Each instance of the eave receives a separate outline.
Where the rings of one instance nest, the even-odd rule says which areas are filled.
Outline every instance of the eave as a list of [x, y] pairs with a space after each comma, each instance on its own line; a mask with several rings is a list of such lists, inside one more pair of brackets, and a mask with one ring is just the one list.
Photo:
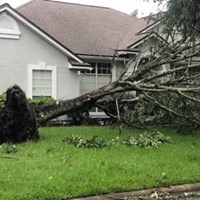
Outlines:
[[163, 38], [158, 34], [155, 32], [150, 32], [152, 33], [147, 33], [144, 37], [134, 43], [127, 47], [128, 49], [131, 48], [132, 48], [132, 49], [137, 47], [141, 44], [148, 40], [150, 38], [155, 37], [159, 39], [160, 40], [166, 41], [163, 39], [165, 38]]
[[152, 29], [161, 23], [160, 22], [160, 21], [156, 22], [155, 22], [146, 27], [138, 32], [136, 35], [146, 34], [147, 33]]

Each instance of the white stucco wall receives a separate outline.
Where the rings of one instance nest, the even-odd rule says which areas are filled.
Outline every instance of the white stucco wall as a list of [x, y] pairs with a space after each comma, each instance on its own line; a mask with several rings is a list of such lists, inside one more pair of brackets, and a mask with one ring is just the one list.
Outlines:
[[0, 81], [0, 93], [4, 92], [6, 89], [14, 84], [18, 84], [27, 94], [28, 90], [28, 64], [39, 64], [39, 62], [43, 62], [48, 65], [57, 66], [57, 95], [56, 95], [58, 99], [67, 99], [77, 97], [79, 93], [77, 72], [68, 69], [68, 60], [67, 56], [50, 44], [44, 39], [24, 25], [17, 21], [21, 35], [19, 39], [10, 39], [0, 38], [0, 72], [1, 76]]

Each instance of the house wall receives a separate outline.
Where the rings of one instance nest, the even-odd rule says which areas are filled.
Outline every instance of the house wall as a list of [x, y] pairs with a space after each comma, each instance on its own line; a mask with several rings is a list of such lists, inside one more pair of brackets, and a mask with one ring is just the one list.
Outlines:
[[17, 21], [21, 35], [19, 39], [12, 39], [0, 38], [0, 71], [1, 75], [0, 84], [0, 93], [4, 92], [6, 89], [14, 84], [18, 84], [27, 94], [28, 92], [28, 65], [31, 64], [36, 65], [40, 62], [46, 63], [48, 65], [57, 66], [57, 99], [67, 99], [77, 97], [79, 93], [78, 78], [77, 72], [68, 69], [69, 62], [67, 56], [65, 55], [34, 32], [27, 27], [21, 23]]
[[116, 80], [119, 78], [124, 71], [125, 69], [123, 64], [121, 63], [123, 62], [119, 62], [119, 61], [115, 63], [116, 69]]

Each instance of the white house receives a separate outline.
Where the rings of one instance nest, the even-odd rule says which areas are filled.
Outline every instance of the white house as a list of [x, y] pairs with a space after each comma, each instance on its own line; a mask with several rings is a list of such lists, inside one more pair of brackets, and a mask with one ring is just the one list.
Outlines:
[[[51, 0], [33, 0], [15, 9], [6, 4], [0, 5], [0, 70], [1, 74], [0, 85], [0, 92], [4, 91], [13, 84], [18, 84], [26, 93], [29, 98], [36, 98], [42, 96], [48, 96], [57, 99], [68, 99], [73, 98], [90, 91], [115, 80], [123, 70], [123, 63], [130, 59], [138, 53], [138, 47], [147, 37], [147, 33], [150, 29], [155, 28], [157, 24], [148, 25], [146, 21], [142, 19], [138, 19], [110, 8], [92, 6], [69, 3], [65, 3]], [[101, 114], [95, 107], [91, 114]], [[115, 54], [115, 59], [112, 58]]]

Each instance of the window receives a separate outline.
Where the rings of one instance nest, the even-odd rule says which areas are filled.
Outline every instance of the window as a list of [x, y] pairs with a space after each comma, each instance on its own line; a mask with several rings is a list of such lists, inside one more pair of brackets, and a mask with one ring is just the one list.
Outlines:
[[19, 30], [19, 27], [17, 23], [14, 18], [13, 18], [10, 16], [5, 12], [4, 12], [0, 14], [0, 38], [6, 38], [15, 39], [19, 39], [19, 38], [21, 34]]
[[108, 84], [110, 81], [111, 68], [111, 64], [109, 63], [90, 63], [92, 68], [93, 68], [91, 71], [87, 72], [84, 75], [82, 72], [81, 81], [81, 92], [80, 90], [81, 95], [96, 89], [101, 87], [104, 85]]
[[51, 97], [56, 99], [56, 67], [54, 66], [49, 66], [45, 64], [47, 63], [41, 63], [38, 65], [29, 65], [28, 68], [28, 80], [29, 84], [28, 89], [28, 96], [31, 98], [35, 99], [41, 97], [41, 96], [46, 97]]
[[[90, 71], [85, 73], [82, 73], [81, 78], [80, 90], [80, 94], [82, 95], [89, 92], [101, 87], [109, 83], [111, 79], [110, 75], [111, 73], [111, 63], [90, 63], [92, 68], [94, 68]], [[93, 112], [101, 112], [99, 109], [95, 108], [94, 108], [90, 111]]]
[[42, 96], [48, 97], [52, 97], [52, 71], [50, 70], [33, 70], [32, 73], [32, 87], [33, 89], [32, 94], [33, 98], [36, 98]]

